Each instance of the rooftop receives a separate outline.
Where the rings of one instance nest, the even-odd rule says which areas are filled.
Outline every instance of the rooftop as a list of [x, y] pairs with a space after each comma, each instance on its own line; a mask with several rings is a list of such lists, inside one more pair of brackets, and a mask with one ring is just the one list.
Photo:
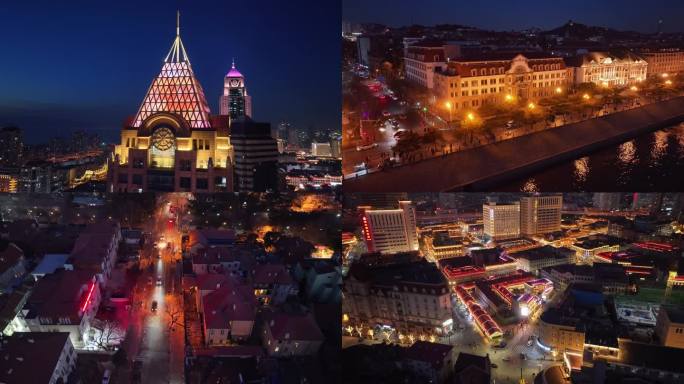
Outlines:
[[286, 267], [282, 264], [261, 264], [256, 266], [253, 272], [253, 283], [256, 285], [264, 285], [279, 284], [284, 285], [293, 283], [293, 279]]
[[256, 310], [257, 304], [253, 289], [249, 286], [231, 279], [227, 281], [219, 287], [202, 298], [202, 302], [204, 310], [204, 321], [207, 329], [227, 329], [231, 327], [233, 321], [254, 321], [256, 316]]
[[281, 312], [274, 313], [265, 313], [264, 320], [264, 326], [269, 328], [273, 338], [277, 340], [291, 340], [322, 341], [324, 337], [313, 317], [310, 313], [304, 314], [293, 314]]
[[533, 261], [554, 258], [558, 259], [570, 257], [575, 254], [575, 251], [564, 247], [558, 248], [548, 245], [541, 247], [533, 248], [525, 250], [511, 254], [511, 256], [517, 259], [525, 259]]
[[63, 349], [69, 341], [69, 332], [17, 332], [10, 336], [4, 337], [0, 351], [0, 382], [5, 383], [49, 383]]
[[9, 243], [5, 249], [0, 252], [0, 274], [4, 274], [8, 270], [14, 266], [21, 260], [23, 256], [23, 252], [18, 246], [13, 243]]
[[70, 318], [72, 322], [79, 323], [82, 314], [81, 308], [86, 296], [88, 288], [90, 284], [95, 284], [93, 273], [90, 271], [78, 270], [72, 271], [60, 269], [54, 273], [46, 275], [37, 282], [24, 308], [29, 310], [26, 316], [28, 318], [46, 318], [56, 323], [59, 318]]
[[431, 364], [433, 368], [440, 370], [444, 364], [446, 357], [452, 353], [453, 346], [444, 344], [427, 342], [428, 341], [417, 341], [405, 351], [405, 357], [408, 359], [426, 362]]

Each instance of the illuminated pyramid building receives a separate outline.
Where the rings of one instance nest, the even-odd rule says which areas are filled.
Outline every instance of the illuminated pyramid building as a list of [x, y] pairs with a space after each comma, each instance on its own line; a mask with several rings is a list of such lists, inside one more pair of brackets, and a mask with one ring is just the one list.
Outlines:
[[121, 132], [121, 142], [116, 146], [109, 165], [108, 182], [108, 192], [174, 191], [201, 192], [233, 191], [233, 150], [230, 140], [230, 116], [212, 116], [202, 88], [194, 74], [180, 35], [179, 20], [177, 20], [176, 37], [159, 74], [152, 82], [135, 116], [127, 120]]

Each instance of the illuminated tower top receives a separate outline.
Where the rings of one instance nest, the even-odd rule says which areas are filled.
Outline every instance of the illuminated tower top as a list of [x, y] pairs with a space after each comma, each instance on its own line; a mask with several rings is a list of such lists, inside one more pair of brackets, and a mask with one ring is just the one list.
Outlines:
[[180, 36], [180, 16], [177, 12], [177, 19], [176, 36], [169, 52], [165, 58], [161, 71], [151, 84], [134, 120], [133, 127], [140, 127], [143, 121], [155, 113], [164, 112], [177, 114], [185, 120], [191, 128], [210, 128], [209, 117], [210, 111], [201, 86], [197, 80], [191, 67], [190, 61]]
[[221, 115], [229, 115], [233, 118], [245, 116], [252, 117], [251, 104], [251, 99], [247, 92], [244, 76], [238, 71], [235, 64], [235, 60], [233, 60], [231, 68], [224, 78], [224, 85], [223, 92], [219, 102]]

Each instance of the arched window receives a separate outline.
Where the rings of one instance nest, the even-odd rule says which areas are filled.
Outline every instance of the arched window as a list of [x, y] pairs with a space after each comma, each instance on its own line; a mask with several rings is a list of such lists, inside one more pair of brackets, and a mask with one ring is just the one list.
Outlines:
[[478, 75], [477, 74], [477, 73], [476, 69], [472, 69], [471, 71], [471, 75], [474, 76]]
[[486, 75], [486, 69], [482, 68], [480, 72], [482, 76]]
[[490, 75], [495, 75], [496, 73], [496, 72], [495, 68], [491, 68], [490, 71]]

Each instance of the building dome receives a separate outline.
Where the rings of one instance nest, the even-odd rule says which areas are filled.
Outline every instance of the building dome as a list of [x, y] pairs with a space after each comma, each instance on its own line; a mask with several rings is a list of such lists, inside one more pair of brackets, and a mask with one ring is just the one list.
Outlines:
[[232, 66], [230, 70], [227, 74], [226, 77], [232, 78], [236, 78], [237, 77], [241, 78], [244, 76], [236, 69], [235, 64], [235, 63], [233, 60]]

